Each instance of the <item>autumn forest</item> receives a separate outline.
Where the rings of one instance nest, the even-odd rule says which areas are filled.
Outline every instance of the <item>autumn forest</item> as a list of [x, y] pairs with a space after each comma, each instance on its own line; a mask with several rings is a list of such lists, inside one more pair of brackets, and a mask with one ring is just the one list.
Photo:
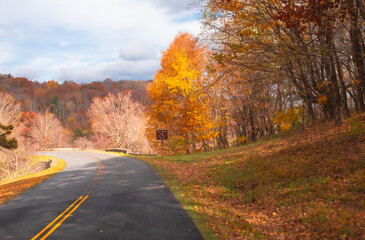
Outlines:
[[[162, 55], [160, 67], [152, 81], [114, 81], [110, 79], [86, 84], [78, 84], [72, 81], [57, 82], [53, 80], [41, 83], [23, 78], [15, 78], [4, 73], [0, 78], [1, 102], [1, 125], [14, 127], [11, 134], [17, 141], [20, 149], [44, 150], [58, 147], [105, 148], [112, 147], [123, 148], [131, 152], [159, 153], [159, 142], [155, 140], [155, 129], [168, 129], [170, 137], [167, 146], [168, 154], [191, 153], [247, 144], [295, 127], [314, 124], [320, 121], [334, 121], [338, 124], [355, 112], [360, 113], [365, 111], [365, 51], [363, 31], [365, 5], [362, 1], [288, 1], [232, 1], [210, 0], [199, 4], [202, 14], [203, 30], [198, 38], [186, 33], [180, 33]], [[2, 171], [9, 171], [6, 158], [2, 156]]]
[[[140, 159], [154, 166], [189, 212], [205, 238], [236, 239], [363, 239], [364, 201], [365, 77], [365, 0], [261, 0], [257, 1], [229, 0], [194, 1], [194, 8], [198, 8], [201, 31], [197, 36], [181, 31], [161, 53], [160, 64], [152, 79], [130, 80], [105, 78], [98, 81], [79, 83], [71, 79], [62, 81], [49, 80], [44, 82], [34, 81], [5, 72], [0, 75], [0, 181], [13, 179], [27, 172], [35, 152], [57, 149], [102, 150], [117, 149], [131, 155], [138, 155]], [[161, 141], [156, 140], [156, 130], [168, 130], [168, 140], [163, 142], [163, 153], [168, 160], [161, 159]]]

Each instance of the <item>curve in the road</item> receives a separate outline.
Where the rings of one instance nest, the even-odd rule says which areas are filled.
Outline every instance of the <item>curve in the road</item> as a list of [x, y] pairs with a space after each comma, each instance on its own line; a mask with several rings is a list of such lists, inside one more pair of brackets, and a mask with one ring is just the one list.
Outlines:
[[30, 240], [35, 240], [37, 239], [44, 240], [58, 228], [75, 210], [84, 202], [100, 180], [103, 173], [103, 166], [100, 160], [96, 158], [88, 157], [93, 159], [97, 162], [98, 166], [98, 171], [96, 176], [93, 180], [91, 184], [89, 186], [79, 198], [74, 202], [63, 212], [58, 216], [49, 224]]
[[55, 239], [158, 239], [202, 239], [201, 235], [186, 212], [181, 206], [163, 181], [153, 169], [145, 163], [133, 158], [117, 157], [99, 153], [73, 152], [47, 152], [47, 155], [58, 157], [65, 160], [68, 165], [63, 171], [10, 201], [0, 206], [0, 239], [30, 239], [34, 240]]

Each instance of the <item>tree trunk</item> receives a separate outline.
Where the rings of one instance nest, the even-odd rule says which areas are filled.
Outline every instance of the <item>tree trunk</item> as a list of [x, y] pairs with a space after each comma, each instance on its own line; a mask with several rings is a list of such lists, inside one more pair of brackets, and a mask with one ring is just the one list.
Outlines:
[[359, 10], [360, 14], [360, 17], [361, 15], [363, 20], [365, 23], [365, 1], [363, 0], [356, 0], [357, 6]]
[[[332, 34], [327, 29], [325, 36], [325, 40], [321, 39], [321, 46], [323, 50], [321, 54], [322, 61], [324, 65], [326, 75], [329, 82], [330, 83], [327, 89], [328, 92], [326, 105], [329, 116], [328, 116], [330, 120], [334, 120], [338, 124], [342, 122], [341, 103], [339, 91], [336, 72], [335, 67], [334, 60], [331, 53], [332, 38]], [[326, 48], [329, 51], [325, 51]]]
[[338, 79], [340, 83], [341, 89], [340, 87], [341, 100], [345, 116], [348, 117], [350, 116], [350, 111], [348, 105], [346, 87], [344, 82], [343, 71], [341, 65], [340, 60], [336, 51], [334, 42], [332, 41], [331, 47], [332, 55], [333, 55], [335, 60], [335, 64], [337, 71]]
[[252, 108], [252, 105], [251, 107], [250, 105], [249, 110], [251, 130], [251, 141], [254, 142], [256, 141], [256, 134], [255, 121], [254, 112]]
[[185, 142], [186, 154], [190, 154], [190, 153], [189, 144], [190, 146], [189, 142], [189, 138], [188, 133], [185, 133]]
[[196, 152], [196, 146], [195, 139], [195, 135], [193, 134], [191, 134], [192, 142], [192, 151], [193, 153]]
[[312, 123], [313, 125], [316, 121], [316, 116], [313, 110], [313, 107], [311, 102], [309, 101], [311, 100], [307, 100], [306, 99], [305, 104], [307, 108], [308, 113], [311, 125]]
[[[358, 17], [358, 9], [354, 8], [356, 9], [350, 15], [350, 34], [352, 54], [357, 76], [358, 85], [357, 89], [358, 93], [358, 101], [360, 108], [360, 112], [365, 112], [365, 101], [364, 103], [365, 95], [365, 61], [363, 40], [361, 31], [359, 26]], [[350, 8], [354, 4], [353, 0], [348, 0], [348, 5]]]

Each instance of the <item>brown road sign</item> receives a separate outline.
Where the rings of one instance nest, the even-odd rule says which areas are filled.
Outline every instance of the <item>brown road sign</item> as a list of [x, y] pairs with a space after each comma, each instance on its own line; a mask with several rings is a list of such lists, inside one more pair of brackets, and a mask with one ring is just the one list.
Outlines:
[[156, 130], [156, 140], [168, 140], [168, 130]]

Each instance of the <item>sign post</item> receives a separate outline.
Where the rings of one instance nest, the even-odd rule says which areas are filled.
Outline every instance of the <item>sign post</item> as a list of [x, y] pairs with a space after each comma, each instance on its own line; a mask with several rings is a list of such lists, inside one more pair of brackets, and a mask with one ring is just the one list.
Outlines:
[[162, 152], [162, 159], [163, 157], [163, 142], [164, 140], [168, 140], [168, 130], [156, 130], [156, 140], [161, 140]]

